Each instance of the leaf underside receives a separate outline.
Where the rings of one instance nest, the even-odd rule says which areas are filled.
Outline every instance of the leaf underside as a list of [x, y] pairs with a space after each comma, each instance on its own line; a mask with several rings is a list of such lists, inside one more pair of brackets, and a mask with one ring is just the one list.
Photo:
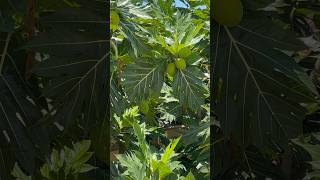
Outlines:
[[246, 146], [252, 144], [261, 147], [270, 147], [271, 144], [280, 144], [286, 146], [288, 140], [302, 133], [302, 121], [306, 112], [300, 103], [309, 103], [314, 102], [314, 91], [312, 87], [308, 88], [304, 83], [308, 78], [305, 73], [296, 63], [292, 58], [274, 48], [289, 50], [297, 50], [304, 47], [299, 41], [295, 40], [293, 35], [276, 26], [268, 19], [251, 15], [245, 18], [240, 25], [232, 28], [224, 27], [220, 25], [216, 25], [214, 35], [215, 42], [214, 51], [214, 68], [216, 100], [216, 112], [219, 116], [224, 133], [228, 136], [236, 139], [239, 144]]
[[41, 117], [40, 109], [34, 104], [34, 100], [21, 84], [22, 84], [14, 75], [4, 74], [0, 76], [0, 90], [1, 88], [0, 97], [0, 138], [1, 142], [0, 151], [0, 169], [1, 177], [9, 177], [6, 175], [10, 174], [11, 169], [15, 160], [19, 162], [22, 168], [26, 170], [26, 172], [31, 173], [33, 172], [35, 165], [35, 161], [37, 149], [44, 153], [48, 152], [49, 148], [48, 137], [44, 127], [40, 126], [35, 129], [30, 126], [34, 125]]
[[34, 66], [33, 72], [42, 77], [48, 78], [49, 82], [44, 86], [43, 96], [53, 100], [53, 109], [49, 116], [53, 122], [58, 122], [60, 125], [68, 127], [78, 118], [82, 125], [92, 127], [105, 117], [107, 110], [107, 70], [107, 58], [108, 60], [107, 48], [108, 40], [106, 40], [106, 24], [103, 17], [96, 13], [79, 8], [61, 10], [55, 13], [42, 19], [42, 22], [48, 31], [41, 33], [25, 46], [38, 52], [50, 55], [49, 59], [42, 61]]

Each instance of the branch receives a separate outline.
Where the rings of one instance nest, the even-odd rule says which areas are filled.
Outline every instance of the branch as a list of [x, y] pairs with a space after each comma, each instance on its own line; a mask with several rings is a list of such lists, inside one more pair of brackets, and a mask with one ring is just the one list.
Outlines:
[[[29, 40], [34, 36], [35, 32], [35, 0], [28, 0], [27, 15], [26, 13], [25, 22], [25, 30], [27, 34], [27, 40]], [[34, 59], [34, 53], [32, 50], [28, 50], [27, 53], [27, 57], [25, 67], [25, 79], [29, 79], [31, 75], [30, 69], [31, 69]]]

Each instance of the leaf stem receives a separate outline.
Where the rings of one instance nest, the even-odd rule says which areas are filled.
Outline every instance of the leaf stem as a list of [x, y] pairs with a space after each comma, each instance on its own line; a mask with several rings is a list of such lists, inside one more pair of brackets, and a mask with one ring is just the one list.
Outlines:
[[2, 55], [1, 54], [0, 67], [0, 76], [1, 76], [4, 63], [8, 48], [12, 33], [11, 31], [10, 33], [8, 33], [5, 43], [4, 49]]
[[116, 46], [113, 41], [110, 41], [111, 44], [115, 52], [116, 59], [118, 59], [118, 50]]

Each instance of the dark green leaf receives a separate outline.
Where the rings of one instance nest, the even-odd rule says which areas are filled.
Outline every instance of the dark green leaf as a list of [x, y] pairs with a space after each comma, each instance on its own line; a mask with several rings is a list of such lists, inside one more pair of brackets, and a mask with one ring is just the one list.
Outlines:
[[128, 65], [125, 69], [125, 73], [123, 74], [124, 82], [124, 88], [126, 92], [126, 93], [130, 100], [134, 100], [137, 102], [139, 102], [143, 100], [147, 99], [152, 96], [150, 95], [153, 93], [159, 94], [163, 84], [164, 80], [164, 71], [163, 69], [164, 67], [162, 63], [157, 65], [147, 61], [145, 62], [140, 61], [133, 64]]
[[[92, 12], [88, 12], [87, 10], [74, 8], [59, 11], [42, 19], [42, 23], [48, 28], [48, 31], [42, 33], [26, 45], [25, 48], [31, 48], [36, 51], [50, 55], [49, 59], [39, 63], [33, 68], [33, 72], [50, 80], [45, 86], [44, 92], [44, 96], [54, 100], [54, 106], [52, 112], [48, 117], [62, 125], [68, 127], [75, 119], [80, 118], [83, 125], [94, 125], [104, 118], [106, 111], [106, 100], [107, 96], [106, 92], [107, 76], [107, 61], [108, 55], [106, 51], [107, 43], [105, 32], [106, 25], [104, 18]], [[78, 117], [82, 112], [85, 116]]]
[[208, 91], [206, 87], [201, 78], [203, 76], [199, 70], [198, 68], [191, 66], [189, 67], [188, 67], [184, 70], [180, 70], [176, 73], [172, 87], [173, 89], [173, 93], [177, 98], [181, 104], [187, 105], [190, 109], [199, 109], [204, 104], [204, 100], [208, 94]]
[[315, 90], [307, 87], [301, 79], [307, 80], [308, 78], [303, 69], [299, 67], [293, 59], [274, 48], [288, 49], [293, 50], [302, 49], [301, 44], [297, 44], [292, 41], [293, 37], [288, 33], [284, 36], [278, 36], [284, 31], [273, 25], [270, 21], [262, 19], [257, 19], [251, 15], [245, 18], [241, 24], [233, 28], [229, 28], [218, 25], [216, 26], [215, 35], [216, 40], [214, 58], [215, 68], [215, 91], [219, 93], [219, 86], [222, 87], [222, 92], [216, 96], [216, 105], [217, 113], [222, 124], [223, 131], [226, 135], [236, 138], [238, 143], [242, 145], [254, 144], [260, 147], [265, 147], [273, 143], [277, 143], [286, 146], [289, 140], [302, 132], [302, 121], [306, 112], [300, 103], [311, 103], [315, 101], [314, 94]]
[[274, 0], [253, 0], [255, 1], [249, 0], [243, 0], [244, 8], [249, 9], [256, 10], [260, 8], [263, 8], [276, 1]]

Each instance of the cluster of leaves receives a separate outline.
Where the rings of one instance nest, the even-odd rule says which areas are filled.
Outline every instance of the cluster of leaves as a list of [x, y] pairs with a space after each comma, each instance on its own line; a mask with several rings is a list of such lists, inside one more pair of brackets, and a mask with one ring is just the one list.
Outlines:
[[187, 8], [177, 8], [174, 1], [153, 0], [149, 1], [128, 1], [118, 0], [111, 2], [111, 22], [112, 26], [111, 49], [111, 77], [110, 82], [111, 90], [110, 94], [112, 119], [112, 147], [115, 153], [115, 158], [111, 159], [113, 168], [112, 176], [116, 179], [194, 179], [209, 178], [209, 138], [210, 134], [209, 127], [210, 122], [209, 113], [209, 31], [210, 25], [209, 12], [209, 1], [196, 1], [187, 3]]
[[[59, 152], [54, 149], [51, 154], [49, 161], [42, 166], [40, 170], [42, 179], [49, 180], [70, 179], [78, 179], [78, 175], [92, 170], [95, 168], [89, 164], [85, 163], [90, 159], [93, 154], [92, 152], [88, 152], [91, 144], [89, 140], [85, 140], [80, 142], [73, 144], [73, 149], [66, 146]], [[19, 164], [15, 164], [15, 166], [12, 172], [13, 177], [14, 177], [18, 180], [31, 180], [32, 178], [23, 173], [23, 172], [18, 165]]]
[[[137, 144], [140, 150], [136, 151], [131, 150], [124, 155], [124, 154], [117, 155], [117, 158], [122, 166], [123, 166], [127, 169], [120, 176], [133, 179], [161, 179], [176, 171], [179, 171], [179, 169], [183, 169], [185, 167], [178, 161], [172, 161], [172, 155], [175, 148], [180, 140], [180, 138], [175, 139], [167, 146], [160, 159], [158, 159], [158, 153], [152, 152], [145, 138], [147, 130], [145, 123], [139, 124], [137, 119], [139, 108], [136, 106], [125, 111], [123, 118], [129, 122], [134, 131], [135, 136], [138, 141]], [[177, 179], [178, 177], [178, 173], [174, 173]]]

